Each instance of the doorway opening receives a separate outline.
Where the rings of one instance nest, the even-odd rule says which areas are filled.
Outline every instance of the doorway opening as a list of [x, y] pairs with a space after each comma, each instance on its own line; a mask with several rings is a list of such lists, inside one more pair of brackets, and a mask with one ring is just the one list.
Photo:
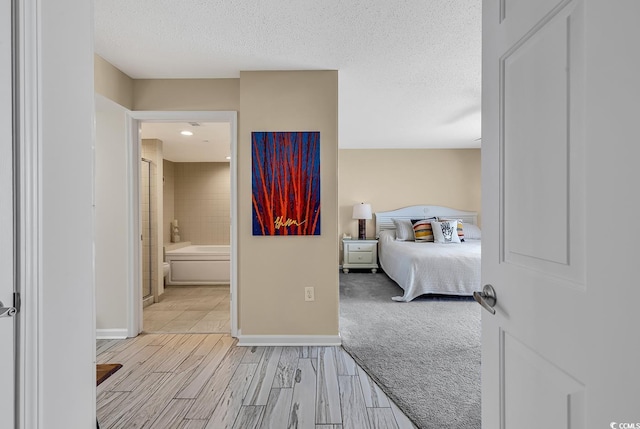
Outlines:
[[141, 161], [131, 163], [132, 195], [134, 211], [132, 223], [137, 232], [133, 245], [135, 257], [131, 293], [130, 319], [132, 337], [142, 332], [185, 333], [229, 333], [236, 336], [236, 242], [236, 138], [237, 131], [236, 112], [130, 112], [131, 159]]
[[230, 244], [231, 240], [230, 125], [225, 122], [191, 122], [141, 122], [140, 131], [142, 160], [140, 202], [143, 241], [142, 246], [143, 331], [147, 333], [230, 333]]

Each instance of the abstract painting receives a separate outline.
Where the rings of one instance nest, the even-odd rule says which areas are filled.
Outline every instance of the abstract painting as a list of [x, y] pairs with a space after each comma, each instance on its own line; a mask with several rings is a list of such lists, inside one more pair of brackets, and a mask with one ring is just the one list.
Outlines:
[[252, 181], [253, 235], [265, 236], [280, 235], [320, 235], [320, 132], [252, 132]]

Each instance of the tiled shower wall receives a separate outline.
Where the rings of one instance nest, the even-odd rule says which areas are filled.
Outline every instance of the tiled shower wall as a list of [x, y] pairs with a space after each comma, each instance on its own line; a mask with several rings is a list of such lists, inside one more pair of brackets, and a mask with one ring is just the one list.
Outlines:
[[162, 225], [163, 233], [163, 241], [165, 245], [171, 242], [171, 222], [175, 217], [175, 163], [164, 159], [163, 162], [163, 171], [164, 175], [163, 180], [163, 227]]
[[[174, 163], [174, 215], [179, 222], [181, 241], [189, 241], [195, 244], [230, 244], [230, 201], [231, 197], [230, 180], [230, 164], [213, 162], [191, 163]], [[172, 220], [167, 218], [167, 223]]]

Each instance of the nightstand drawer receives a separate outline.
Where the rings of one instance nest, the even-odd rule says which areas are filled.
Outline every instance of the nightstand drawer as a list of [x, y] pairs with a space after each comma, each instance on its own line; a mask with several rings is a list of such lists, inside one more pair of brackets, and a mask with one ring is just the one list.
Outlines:
[[347, 246], [347, 252], [372, 252], [374, 249], [376, 245], [375, 243], [348, 243]]
[[377, 246], [378, 240], [374, 239], [345, 239], [342, 240], [343, 252], [343, 260], [342, 269], [345, 274], [349, 272], [350, 269], [370, 269], [372, 273], [376, 273], [378, 269], [377, 258]]
[[374, 263], [373, 256], [373, 252], [357, 252], [351, 251], [347, 253], [348, 263], [355, 264], [362, 263], [369, 264]]

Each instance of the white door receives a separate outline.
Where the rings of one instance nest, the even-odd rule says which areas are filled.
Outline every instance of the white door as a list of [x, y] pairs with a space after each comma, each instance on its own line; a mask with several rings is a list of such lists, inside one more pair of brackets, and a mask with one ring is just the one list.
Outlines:
[[2, 385], [0, 389], [0, 427], [14, 428], [15, 384], [15, 327], [16, 317], [10, 315], [6, 310], [13, 306], [14, 278], [13, 200], [12, 111], [12, 83], [11, 0], [0, 0], [0, 159], [0, 300], [2, 304], [0, 310], [0, 378]]
[[493, 285], [497, 298], [495, 315], [482, 311], [482, 422], [485, 429], [593, 428], [640, 429], [640, 276], [640, 237], [637, 224], [639, 174], [640, 72], [640, 2], [633, 0], [484, 0], [483, 5], [483, 121], [482, 125], [483, 215], [483, 283]]

